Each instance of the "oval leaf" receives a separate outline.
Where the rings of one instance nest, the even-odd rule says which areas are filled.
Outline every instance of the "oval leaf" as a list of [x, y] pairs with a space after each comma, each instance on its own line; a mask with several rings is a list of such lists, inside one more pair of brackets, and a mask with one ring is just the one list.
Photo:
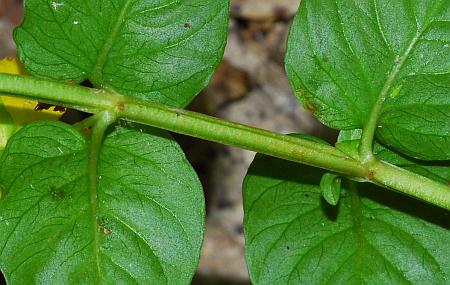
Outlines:
[[[449, 280], [450, 256], [450, 235], [448, 231], [450, 218], [448, 212], [366, 184], [362, 184], [367, 191], [355, 192], [346, 190], [337, 207], [332, 207], [323, 202], [319, 181], [322, 171], [317, 169], [281, 160], [258, 155], [252, 165], [244, 183], [244, 220], [246, 244], [246, 257], [251, 278], [254, 285], [269, 284], [445, 284]], [[439, 216], [440, 220], [430, 218]]]
[[[380, 137], [387, 144], [404, 153], [425, 159], [449, 159], [449, 129], [450, 121], [448, 101], [450, 97], [449, 73], [450, 69], [450, 6], [447, 0], [421, 0], [401, 1], [379, 0], [372, 1], [340, 0], [331, 2], [326, 0], [304, 0], [294, 21], [289, 38], [286, 65], [289, 78], [297, 96], [309, 110], [327, 126], [345, 130], [362, 128], [371, 116], [379, 116], [378, 112], [373, 112], [375, 104], [384, 102]], [[419, 109], [413, 110], [420, 105]]]
[[322, 177], [320, 181], [320, 186], [322, 193], [323, 198], [331, 205], [335, 206], [338, 204], [341, 192], [341, 177], [338, 175], [331, 173], [325, 173]]
[[85, 0], [58, 1], [50, 0], [27, 0], [25, 4], [25, 19], [21, 27], [16, 30], [14, 34], [21, 60], [33, 75], [69, 82], [80, 83], [88, 78], [94, 85], [112, 89], [120, 93], [167, 104], [176, 107], [185, 106], [206, 84], [222, 57], [226, 39], [229, 8], [229, 1], [206, 0], [158, 1], [128, 0], [115, 0], [111, 1]]
[[88, 153], [86, 140], [71, 127], [58, 122], [39, 122], [26, 126], [13, 136], [3, 154], [0, 164], [0, 183], [4, 188], [6, 194], [0, 201], [0, 266], [10, 284], [189, 284], [197, 266], [204, 228], [204, 202], [200, 184], [194, 172], [177, 144], [164, 132], [152, 129], [147, 133], [118, 127], [106, 137], [99, 157], [97, 185], [88, 183]]

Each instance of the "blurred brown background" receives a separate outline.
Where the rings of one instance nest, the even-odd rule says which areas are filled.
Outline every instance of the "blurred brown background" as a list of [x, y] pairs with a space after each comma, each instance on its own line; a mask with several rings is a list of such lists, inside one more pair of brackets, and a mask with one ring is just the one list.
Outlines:
[[[290, 23], [298, 7], [300, 0], [232, 0], [228, 43], [223, 61], [209, 85], [190, 105], [189, 109], [234, 121], [282, 133], [302, 132], [317, 135], [333, 141], [335, 133], [320, 126], [297, 102], [293, 96], [286, 77], [283, 64], [285, 45]], [[244, 244], [242, 220], [243, 216], [241, 190], [241, 185], [247, 169], [253, 158], [253, 153], [239, 149], [175, 135], [201, 178], [207, 199], [207, 230], [199, 268], [192, 284], [249, 284], [244, 255]], [[0, 58], [15, 56], [15, 49], [11, 36], [14, 27], [20, 24], [22, 17], [22, 0], [0, 0]]]

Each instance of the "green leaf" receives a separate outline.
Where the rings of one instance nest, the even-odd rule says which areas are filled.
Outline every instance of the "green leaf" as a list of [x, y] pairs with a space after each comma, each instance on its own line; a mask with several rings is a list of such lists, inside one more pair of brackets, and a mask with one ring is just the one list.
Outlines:
[[120, 93], [147, 99], [177, 107], [185, 106], [206, 84], [222, 57], [226, 40], [229, 9], [229, 1], [205, 0], [174, 1], [168, 0], [153, 1], [133, 0], [115, 0], [111, 1], [85, 0], [58, 1], [50, 0], [27, 0], [25, 4], [25, 18], [21, 27], [14, 34], [21, 60], [31, 74], [42, 77], [79, 83], [88, 79], [95, 85], [114, 90]]
[[359, 152], [360, 138], [361, 140], [362, 130], [360, 129], [356, 129], [354, 130], [344, 130], [339, 132], [339, 134], [335, 147], [352, 158], [358, 160], [360, 160]]
[[[399, 151], [417, 159], [430, 160], [450, 160], [450, 66], [446, 75], [412, 76], [403, 79], [402, 84], [402, 88], [397, 98], [393, 98], [388, 101], [382, 114], [379, 120], [377, 132], [377, 139]], [[450, 43], [450, 24], [448, 24], [448, 39]]]
[[450, 235], [448, 231], [450, 218], [448, 212], [376, 187], [369, 184], [362, 184], [363, 190], [355, 192], [348, 183], [344, 183], [345, 194], [337, 207], [332, 207], [324, 202], [319, 185], [321, 170], [290, 162], [258, 155], [251, 167], [244, 183], [244, 196], [246, 255], [250, 274], [253, 284], [433, 284], [446, 284], [449, 279], [450, 256]]
[[97, 189], [90, 188], [88, 181], [88, 147], [85, 139], [72, 128], [59, 122], [39, 122], [26, 126], [12, 137], [0, 161], [0, 184], [4, 186], [6, 194], [0, 201], [0, 266], [10, 284], [189, 284], [197, 266], [204, 228], [204, 203], [200, 183], [179, 147], [166, 132], [148, 128], [144, 132], [116, 127], [105, 139], [99, 156]]
[[387, 144], [404, 153], [426, 159], [448, 159], [450, 153], [448, 149], [450, 120], [449, 111], [450, 86], [449, 82], [450, 60], [450, 6], [447, 0], [419, 0], [401, 1], [379, 0], [371, 1], [339, 0], [332, 2], [325, 0], [304, 0], [291, 28], [286, 59], [286, 69], [296, 95], [303, 103], [322, 122], [331, 127], [343, 130], [362, 129], [371, 117], [377, 118], [380, 114], [375, 106], [380, 107], [382, 114], [380, 124], [379, 137]]
[[356, 129], [352, 130], [344, 130], [339, 132], [338, 140], [337, 140], [339, 144], [339, 142], [356, 140], [360, 140], [362, 135], [362, 129]]
[[331, 173], [325, 173], [322, 177], [320, 181], [320, 186], [322, 193], [323, 198], [331, 205], [335, 206], [338, 204], [341, 192], [341, 178], [339, 175]]

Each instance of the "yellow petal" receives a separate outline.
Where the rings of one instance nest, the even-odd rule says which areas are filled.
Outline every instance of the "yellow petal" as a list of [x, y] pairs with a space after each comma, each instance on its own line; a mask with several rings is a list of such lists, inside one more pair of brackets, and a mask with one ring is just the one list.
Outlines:
[[[36, 101], [28, 100], [2, 95], [0, 98], [0, 105], [3, 100], [3, 104], [8, 113], [10, 114], [15, 124], [20, 124], [27, 123], [32, 121], [48, 119], [52, 119], [56, 120], [60, 118], [63, 112], [58, 111], [54, 111], [54, 106], [47, 110], [35, 111], [35, 109], [38, 104]], [[4, 58], [6, 59], [0, 60], [0, 73], [4, 73], [21, 75], [25, 74], [24, 69], [20, 62], [17, 58], [10, 59]]]

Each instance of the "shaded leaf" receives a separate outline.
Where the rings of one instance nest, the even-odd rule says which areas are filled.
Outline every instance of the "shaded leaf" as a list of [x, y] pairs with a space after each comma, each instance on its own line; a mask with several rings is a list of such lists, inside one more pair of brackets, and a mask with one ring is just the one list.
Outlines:
[[447, 245], [450, 241], [450, 235], [448, 231], [450, 218], [448, 212], [367, 184], [362, 184], [359, 192], [350, 191], [347, 183], [344, 184], [345, 194], [337, 207], [332, 207], [324, 202], [319, 184], [320, 178], [323, 171], [306, 166], [264, 156], [257, 155], [244, 182], [244, 196], [246, 255], [250, 274], [253, 284], [417, 284], [446, 284], [449, 278], [450, 261], [448, 257], [450, 253], [450, 249]]
[[197, 266], [204, 228], [204, 203], [200, 183], [179, 147], [165, 132], [152, 129], [143, 132], [116, 127], [105, 139], [99, 158], [97, 183], [93, 188], [88, 182], [88, 153], [86, 140], [69, 126], [58, 122], [38, 122], [26, 126], [12, 137], [0, 161], [0, 183], [5, 189], [5, 194], [0, 203], [0, 266], [10, 284], [189, 284]]

